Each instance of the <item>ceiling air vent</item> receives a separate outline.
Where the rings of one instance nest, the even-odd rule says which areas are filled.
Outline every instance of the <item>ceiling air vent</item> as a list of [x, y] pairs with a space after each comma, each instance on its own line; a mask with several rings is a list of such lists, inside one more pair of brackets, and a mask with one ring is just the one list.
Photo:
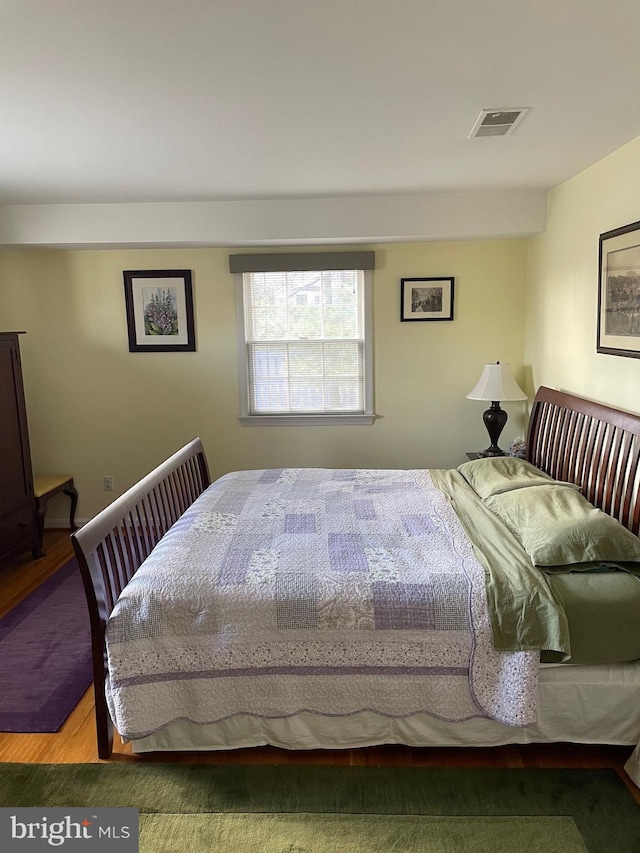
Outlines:
[[472, 129], [469, 138], [478, 137], [483, 137], [504, 136], [512, 134], [525, 116], [529, 112], [529, 108], [513, 108], [509, 109], [488, 109], [481, 112]]

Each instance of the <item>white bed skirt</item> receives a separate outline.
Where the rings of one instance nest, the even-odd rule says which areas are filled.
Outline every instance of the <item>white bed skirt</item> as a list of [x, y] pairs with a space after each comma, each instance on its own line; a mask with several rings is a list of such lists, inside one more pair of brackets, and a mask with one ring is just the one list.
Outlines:
[[[213, 724], [196, 724], [184, 720], [171, 724], [155, 734], [132, 742], [134, 753], [158, 751], [222, 750], [269, 745], [290, 749], [337, 749], [363, 747], [384, 744], [404, 744], [410, 746], [496, 746], [510, 744], [564, 742], [636, 746], [640, 741], [640, 709], [637, 700], [640, 683], [640, 661], [632, 664], [587, 667], [564, 665], [543, 665], [540, 672], [538, 721], [534, 726], [515, 728], [482, 718], [456, 723], [448, 723], [424, 714], [418, 714], [403, 718], [388, 718], [372, 712], [363, 712], [347, 717], [331, 717], [305, 713], [286, 718], [266, 719], [241, 714]], [[630, 759], [625, 768], [636, 784], [640, 786], [640, 746]]]

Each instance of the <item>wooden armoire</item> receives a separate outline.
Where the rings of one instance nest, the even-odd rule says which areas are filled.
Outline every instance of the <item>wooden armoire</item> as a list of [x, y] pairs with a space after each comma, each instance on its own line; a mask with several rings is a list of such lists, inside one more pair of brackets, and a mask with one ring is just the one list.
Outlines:
[[30, 550], [35, 558], [40, 555], [36, 523], [36, 511], [19, 344], [19, 336], [23, 332], [0, 332], [0, 562]]

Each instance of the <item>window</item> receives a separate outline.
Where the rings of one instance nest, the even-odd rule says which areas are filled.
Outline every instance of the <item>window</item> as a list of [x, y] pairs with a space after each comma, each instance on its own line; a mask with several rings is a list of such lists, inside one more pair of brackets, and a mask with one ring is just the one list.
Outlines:
[[275, 424], [372, 423], [371, 274], [374, 252], [335, 252], [325, 253], [250, 255], [230, 255], [230, 269], [237, 277], [238, 317], [240, 348], [241, 422], [254, 425]]

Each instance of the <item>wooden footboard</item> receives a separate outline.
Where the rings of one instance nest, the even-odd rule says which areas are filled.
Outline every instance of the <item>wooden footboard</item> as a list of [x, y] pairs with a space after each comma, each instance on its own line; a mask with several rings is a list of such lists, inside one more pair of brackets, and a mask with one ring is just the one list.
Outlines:
[[159, 540], [211, 482], [204, 450], [200, 439], [196, 438], [146, 476], [70, 537], [81, 571], [89, 609], [93, 659], [96, 720], [99, 758], [108, 758], [112, 753], [113, 727], [106, 704], [105, 683], [107, 669], [105, 635], [107, 621], [120, 593]]

